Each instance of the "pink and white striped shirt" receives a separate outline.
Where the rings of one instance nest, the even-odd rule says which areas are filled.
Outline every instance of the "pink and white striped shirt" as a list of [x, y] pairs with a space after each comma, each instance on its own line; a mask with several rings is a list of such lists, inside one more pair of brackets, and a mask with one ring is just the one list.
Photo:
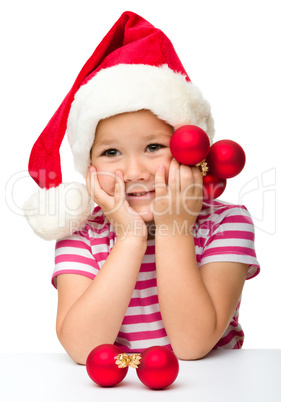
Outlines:
[[[198, 268], [207, 263], [221, 261], [228, 261], [244, 263], [249, 265], [247, 279], [252, 278], [258, 274], [260, 269], [254, 247], [254, 228], [252, 220], [245, 206], [237, 206], [216, 201], [204, 203], [193, 230]], [[171, 348], [162, 320], [158, 301], [156, 277], [155, 254], [155, 240], [148, 240], [147, 249], [142, 262], [134, 291], [115, 343], [126, 352], [141, 352], [152, 345], [161, 345]], [[116, 235], [110, 223], [98, 205], [94, 210], [92, 215], [82, 230], [65, 239], [57, 241], [56, 246], [55, 268], [51, 282], [56, 286], [56, 276], [63, 273], [73, 273], [86, 276], [92, 279], [98, 274], [116, 241]], [[244, 333], [238, 320], [240, 304], [239, 300], [235, 313], [226, 331], [214, 348], [238, 349], [242, 347], [244, 337]]]

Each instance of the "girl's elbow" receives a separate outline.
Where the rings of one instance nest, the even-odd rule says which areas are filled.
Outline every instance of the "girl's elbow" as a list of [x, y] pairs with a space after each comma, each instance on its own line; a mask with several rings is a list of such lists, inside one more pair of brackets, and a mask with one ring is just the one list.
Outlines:
[[[80, 346], [80, 348], [70, 342], [62, 342], [60, 339], [60, 342], [64, 349], [68, 355], [76, 364], [81, 365], [86, 365], [87, 358], [91, 350], [83, 350]], [[95, 347], [94, 345], [93, 349]]]
[[85, 350], [82, 349], [82, 345], [76, 344], [78, 343], [72, 340], [60, 331], [57, 331], [57, 337], [60, 343], [70, 358], [76, 363], [80, 365], [86, 365], [86, 362], [88, 354]]
[[90, 352], [96, 347], [102, 344], [109, 343], [114, 343], [109, 340], [97, 341], [91, 342], [81, 338], [80, 336], [78, 341], [77, 337], [73, 337], [68, 333], [64, 333], [63, 328], [62, 327], [62, 331], [57, 331], [57, 336], [59, 341], [66, 352], [73, 361], [77, 364], [82, 365], [86, 365], [87, 358]]
[[174, 349], [175, 354], [179, 360], [187, 360], [185, 361], [199, 360], [205, 357], [209, 354], [212, 349], [212, 348], [208, 346], [204, 346], [198, 345], [200, 346], [195, 346], [187, 348], [183, 348]]

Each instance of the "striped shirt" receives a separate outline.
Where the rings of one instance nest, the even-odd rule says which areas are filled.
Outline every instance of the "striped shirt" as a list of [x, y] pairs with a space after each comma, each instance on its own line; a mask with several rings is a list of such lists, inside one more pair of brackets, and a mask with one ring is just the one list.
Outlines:
[[[254, 228], [252, 220], [246, 208], [242, 206], [227, 204], [214, 200], [204, 204], [195, 224], [193, 230], [198, 268], [210, 262], [227, 261], [244, 263], [249, 265], [247, 279], [253, 278], [258, 274], [260, 269], [256, 256], [254, 245]], [[172, 349], [163, 324], [158, 301], [156, 276], [155, 253], [155, 240], [147, 240], [147, 249], [142, 262], [136, 284], [119, 332], [115, 344], [119, 346], [126, 352], [141, 352], [150, 346], [161, 345]], [[57, 241], [56, 245], [55, 268], [52, 279], [53, 285], [56, 286], [56, 276], [63, 273], [72, 273], [86, 276], [92, 279], [98, 274], [115, 243], [116, 236], [112, 226], [103, 213], [100, 207], [96, 206], [92, 215], [82, 230], [74, 233], [71, 237]], [[235, 313], [224, 334], [214, 348], [233, 349], [242, 348], [244, 334], [238, 319], [241, 299], [239, 301]]]

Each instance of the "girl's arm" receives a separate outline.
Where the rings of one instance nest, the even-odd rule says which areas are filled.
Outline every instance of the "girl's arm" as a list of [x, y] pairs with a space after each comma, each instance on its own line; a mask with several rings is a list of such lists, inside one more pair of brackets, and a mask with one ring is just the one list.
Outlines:
[[160, 168], [156, 175], [156, 196], [154, 216], [156, 227], [156, 236], [155, 241], [156, 255], [157, 284], [160, 309], [165, 328], [173, 349], [178, 357], [185, 360], [196, 359], [203, 357], [213, 348], [223, 334], [232, 318], [244, 285], [247, 273], [247, 265], [236, 263], [227, 262], [209, 263], [199, 269], [197, 263], [192, 229], [202, 205], [202, 176], [198, 169], [180, 165], [174, 159], [170, 165], [168, 188], [165, 184], [165, 172]]
[[89, 352], [97, 345], [107, 343], [113, 344], [116, 338], [134, 290], [143, 256], [146, 250], [146, 242], [132, 237], [122, 240], [118, 240], [100, 271], [94, 280], [75, 274], [62, 274], [57, 276], [58, 300], [57, 323], [57, 335], [62, 345], [73, 360], [84, 365]]
[[116, 179], [114, 196], [109, 195], [101, 188], [95, 168], [91, 167], [86, 178], [88, 191], [93, 200], [101, 207], [115, 229], [117, 240], [112, 250], [98, 274], [94, 280], [71, 274], [59, 275], [57, 280], [58, 294], [57, 332], [60, 341], [72, 359], [81, 364], [85, 364], [88, 354], [95, 346], [105, 343], [114, 343], [118, 333], [134, 290], [142, 260], [147, 246], [147, 228], [142, 218], [133, 210], [129, 206], [125, 198], [125, 190], [122, 171], [116, 172]]
[[198, 359], [204, 356], [212, 349], [222, 336], [233, 316], [240, 297], [246, 277], [248, 266], [240, 263], [226, 262], [209, 263], [198, 269], [196, 260], [194, 243], [192, 235], [187, 236], [159, 236], [156, 240], [156, 246], [160, 251], [156, 253], [157, 281], [160, 310], [166, 331], [176, 355], [181, 359], [188, 360]]

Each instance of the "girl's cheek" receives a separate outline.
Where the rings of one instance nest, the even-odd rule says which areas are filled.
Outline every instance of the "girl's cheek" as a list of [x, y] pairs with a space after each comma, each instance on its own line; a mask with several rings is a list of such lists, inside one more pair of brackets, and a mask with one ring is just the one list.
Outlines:
[[114, 194], [115, 184], [115, 177], [114, 173], [108, 172], [102, 172], [98, 171], [98, 176], [99, 182], [102, 188], [105, 192], [111, 196], [115, 195]]

